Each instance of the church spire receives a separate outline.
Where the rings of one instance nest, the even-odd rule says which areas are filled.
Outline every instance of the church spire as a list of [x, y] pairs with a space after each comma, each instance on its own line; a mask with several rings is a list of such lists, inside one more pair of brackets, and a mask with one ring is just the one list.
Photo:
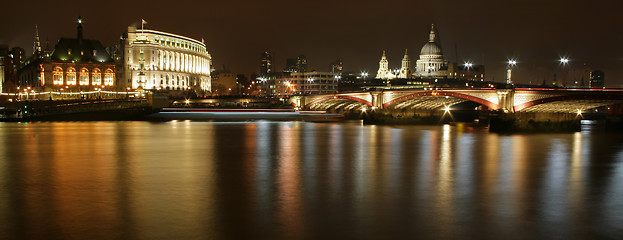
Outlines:
[[435, 42], [436, 34], [434, 28], [434, 24], [431, 24], [431, 28], [429, 36], [429, 42]]
[[41, 53], [41, 46], [38, 29], [38, 25], [35, 25], [35, 36], [33, 48], [33, 55], [38, 55], [36, 54]]

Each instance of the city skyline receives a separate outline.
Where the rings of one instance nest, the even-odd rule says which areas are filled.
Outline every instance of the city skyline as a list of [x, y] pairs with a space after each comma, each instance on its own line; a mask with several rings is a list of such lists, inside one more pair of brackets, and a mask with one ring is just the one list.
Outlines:
[[[73, 8], [59, 8], [59, 3], [40, 3], [36, 9], [30, 9], [22, 3], [8, 3], [8, 9], [15, 10], [1, 16], [0, 43], [24, 48], [30, 56], [36, 24], [43, 44], [48, 37], [52, 47], [60, 37], [70, 37], [76, 34], [68, 27], [81, 14], [85, 23], [85, 38], [101, 40], [105, 46], [113, 45], [129, 24], [140, 26], [140, 18], [147, 20], [146, 28], [175, 32], [197, 39], [205, 39], [216, 69], [227, 68], [235, 72], [248, 74], [259, 72], [260, 54], [266, 50], [273, 55], [274, 70], [284, 69], [286, 58], [303, 54], [307, 56], [310, 70], [328, 71], [329, 64], [337, 59], [343, 60], [345, 71], [374, 73], [378, 67], [378, 60], [385, 49], [391, 69], [398, 68], [406, 48], [416, 57], [423, 44], [427, 42], [429, 26], [433, 22], [439, 30], [439, 39], [447, 60], [462, 63], [466, 61], [487, 66], [487, 81], [505, 82], [504, 70], [507, 58], [515, 58], [519, 61], [512, 77], [518, 83], [540, 84], [544, 80], [551, 84], [552, 75], [562, 70], [557, 60], [561, 57], [569, 57], [568, 76], [580, 75], [586, 70], [598, 69], [605, 72], [607, 87], [620, 87], [623, 83], [623, 72], [619, 67], [623, 62], [623, 47], [618, 43], [623, 41], [623, 32], [615, 28], [617, 3], [613, 1], [597, 1], [589, 3], [578, 1], [523, 2], [515, 4], [484, 1], [474, 1], [451, 4], [438, 3], [391, 1], [385, 3], [387, 11], [377, 2], [366, 2], [356, 6], [337, 2], [287, 3], [279, 0], [261, 3], [249, 2], [246, 7], [240, 7], [240, 3], [205, 3], [179, 2], [164, 9], [161, 4], [112, 4], [96, 9], [86, 5]], [[110, 13], [118, 10], [118, 6], [125, 6], [113, 17]]]

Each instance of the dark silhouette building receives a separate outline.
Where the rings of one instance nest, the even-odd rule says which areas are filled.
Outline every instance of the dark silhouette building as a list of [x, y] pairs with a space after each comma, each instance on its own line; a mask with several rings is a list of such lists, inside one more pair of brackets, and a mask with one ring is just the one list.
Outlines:
[[599, 70], [595, 70], [590, 73], [590, 88], [603, 88], [604, 86], [604, 81], [605, 79], [604, 72]]
[[267, 75], [273, 72], [272, 57], [267, 51], [261, 54], [260, 67], [260, 75]]

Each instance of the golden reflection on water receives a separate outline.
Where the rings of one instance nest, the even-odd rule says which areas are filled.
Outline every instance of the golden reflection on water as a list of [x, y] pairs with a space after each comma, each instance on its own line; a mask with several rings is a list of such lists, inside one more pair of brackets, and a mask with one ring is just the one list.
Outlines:
[[623, 218], [619, 216], [623, 192], [620, 188], [621, 158], [621, 139], [615, 137], [608, 141], [610, 145], [593, 143], [604, 140], [588, 133], [562, 134], [531, 134], [497, 135], [454, 126], [363, 126], [355, 124], [325, 124], [292, 122], [205, 123], [185, 121], [162, 123], [127, 122], [0, 124], [0, 185], [4, 194], [0, 199], [0, 219], [9, 223], [0, 225], [0, 239], [76, 235], [82, 238], [159, 239], [201, 239], [253, 237], [294, 239], [307, 238], [400, 238], [414, 234], [427, 238], [455, 238], [461, 236], [501, 237], [506, 236], [540, 237], [544, 234], [569, 237], [576, 233], [594, 236], [594, 229], [584, 227], [592, 222], [601, 221], [610, 228], [598, 228], [606, 236], [623, 231]]
[[279, 215], [286, 231], [284, 237], [290, 239], [300, 239], [304, 228], [303, 211], [300, 180], [301, 179], [300, 158], [300, 131], [298, 131], [301, 124], [298, 122], [287, 124], [281, 124], [279, 127], [279, 155], [277, 156], [278, 166], [278, 187]]
[[434, 187], [437, 191], [437, 196], [436, 203], [437, 201], [440, 215], [447, 219], [446, 222], [451, 222], [454, 218], [455, 206], [453, 202], [455, 189], [453, 189], [454, 176], [453, 175], [453, 160], [452, 142], [450, 125], [442, 125], [441, 139], [438, 158], [434, 161], [438, 162], [437, 174], [438, 184]]

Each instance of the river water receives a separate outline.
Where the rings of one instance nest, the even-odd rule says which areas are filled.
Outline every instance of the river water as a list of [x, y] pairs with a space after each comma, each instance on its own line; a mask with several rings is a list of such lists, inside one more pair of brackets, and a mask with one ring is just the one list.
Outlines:
[[371, 126], [358, 123], [258, 122], [199, 122], [182, 121], [161, 123], [139, 122], [68, 122], [0, 123], [0, 239], [411, 239], [415, 238], [428, 239], [623, 239], [623, 135], [591, 130], [575, 133], [553, 134], [493, 134], [484, 129], [461, 126]]

